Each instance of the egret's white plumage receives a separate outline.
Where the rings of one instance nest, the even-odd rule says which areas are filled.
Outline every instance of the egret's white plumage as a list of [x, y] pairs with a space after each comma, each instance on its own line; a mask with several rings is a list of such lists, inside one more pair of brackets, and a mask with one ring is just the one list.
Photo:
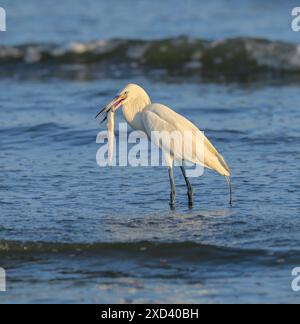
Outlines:
[[[158, 104], [151, 104], [146, 106], [142, 114], [142, 117], [144, 125], [144, 130], [151, 138], [151, 131], [163, 131], [174, 132], [179, 131], [184, 139], [185, 132], [191, 132], [194, 136], [191, 137], [191, 141], [186, 141], [182, 144], [192, 146], [191, 150], [186, 150], [187, 153], [191, 152], [196, 154], [194, 157], [192, 153], [187, 156], [183, 150], [179, 148], [178, 152], [174, 152], [170, 147], [165, 148], [165, 152], [171, 152], [173, 156], [177, 157], [178, 160], [185, 160], [188, 162], [195, 163], [216, 171], [223, 176], [230, 176], [230, 171], [224, 159], [217, 151], [205, 136], [195, 125], [185, 118], [164, 105]], [[202, 140], [204, 144], [203, 146], [204, 152], [197, 152], [196, 145], [198, 144], [194, 141], [198, 139]]]
[[[177, 150], [173, 147], [163, 147], [159, 144], [165, 154], [166, 163], [168, 163], [171, 183], [171, 204], [175, 203], [175, 188], [173, 174], [173, 165], [174, 159], [183, 160], [201, 165], [215, 171], [229, 179], [231, 172], [225, 160], [203, 133], [191, 122], [181, 115], [169, 108], [161, 104], [156, 103], [152, 103], [147, 93], [139, 86], [135, 84], [128, 84], [108, 106], [104, 108], [104, 111], [108, 111], [113, 107], [114, 112], [118, 107], [123, 106], [123, 114], [127, 122], [133, 129], [142, 131], [146, 133], [150, 140], [152, 132], [180, 132], [183, 137], [185, 132], [191, 132], [193, 135], [189, 141], [182, 144], [190, 146], [188, 152], [194, 153], [189, 155], [184, 155], [182, 150]], [[185, 178], [189, 192], [189, 199], [192, 200], [192, 188], [186, 176], [184, 168], [182, 167], [183, 174]], [[200, 138], [203, 142], [202, 151], [198, 152], [198, 149], [196, 140]]]

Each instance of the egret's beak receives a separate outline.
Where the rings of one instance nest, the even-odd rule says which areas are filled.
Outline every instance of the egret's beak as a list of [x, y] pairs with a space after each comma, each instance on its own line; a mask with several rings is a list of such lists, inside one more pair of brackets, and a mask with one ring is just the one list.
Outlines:
[[[114, 112], [122, 105], [124, 101], [127, 97], [127, 95], [126, 94], [122, 94], [117, 96], [110, 102], [110, 103], [103, 108], [101, 110], [97, 115], [95, 118], [97, 118], [101, 115], [109, 112], [110, 111]], [[104, 120], [106, 119], [105, 117]]]

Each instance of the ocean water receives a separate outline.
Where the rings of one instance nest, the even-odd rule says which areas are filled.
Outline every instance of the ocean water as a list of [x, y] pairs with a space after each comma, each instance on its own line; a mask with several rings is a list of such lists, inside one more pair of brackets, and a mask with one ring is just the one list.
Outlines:
[[[283, 73], [279, 67], [258, 70], [254, 79], [251, 69], [236, 72], [232, 79], [226, 70], [222, 78], [217, 75], [206, 77], [171, 67], [164, 69], [160, 66], [137, 67], [114, 56], [111, 63], [86, 59], [82, 62], [66, 57], [63, 62], [36, 60], [15, 61], [8, 55], [9, 60], [0, 62], [0, 171], [0, 266], [7, 271], [7, 291], [0, 294], [0, 303], [132, 303], [137, 302], [168, 303], [300, 303], [300, 294], [291, 290], [292, 269], [300, 265], [299, 179], [300, 99], [297, 62]], [[12, 29], [0, 39], [3, 45], [17, 46], [30, 43], [63, 45], [73, 41], [110, 40], [117, 37], [126, 41], [131, 38], [148, 40], [186, 35], [194, 39], [201, 38], [218, 40], [230, 37], [260, 37], [296, 44], [298, 35], [281, 24], [290, 19], [288, 8], [294, 3], [248, 1], [237, 7], [237, 1], [204, 3], [188, 0], [186, 8], [172, 7], [172, 1], [164, 2], [159, 10], [146, 10], [150, 4], [144, 0], [130, 7], [126, 1], [115, 1], [110, 7], [107, 2], [87, 1], [83, 11], [83, 2], [73, 1], [70, 15], [65, 14], [72, 5], [49, 2], [49, 6], [37, 6], [38, 1], [30, 0], [21, 5], [11, 0], [2, 4], [12, 15]], [[192, 179], [195, 192], [195, 206], [188, 208], [185, 184], [178, 169], [174, 170], [177, 189], [177, 210], [169, 209], [169, 185], [167, 169], [160, 167], [99, 168], [96, 161], [98, 131], [105, 129], [94, 118], [99, 109], [129, 82], [139, 83], [148, 91], [153, 101], [164, 103], [188, 118], [201, 128], [226, 159], [232, 170], [234, 201], [232, 208], [228, 203], [228, 188], [223, 178], [207, 170], [201, 178]], [[208, 27], [204, 19], [207, 13], [224, 17], [222, 29], [219, 25]], [[129, 8], [136, 13], [143, 9], [147, 14], [144, 20], [137, 14], [134, 24], [128, 17]], [[271, 9], [274, 15], [263, 15], [262, 6]], [[7, 47], [0, 47], [0, 58], [7, 55]], [[234, 65], [243, 65], [243, 58], [236, 58]], [[18, 34], [22, 19], [25, 19], [24, 30]], [[233, 6], [237, 9], [230, 20], [228, 16]], [[52, 13], [43, 19], [46, 9]], [[123, 121], [120, 112], [116, 121]], [[78, 27], [77, 21], [82, 21], [82, 29]], [[164, 20], [157, 19], [157, 12]]]
[[295, 42], [299, 42], [299, 35], [291, 30], [291, 10], [299, 5], [298, 0], [268, 0], [264, 1], [254, 0], [246, 0], [242, 2], [237, 0], [215, 0], [210, 2], [194, 0], [188, 0], [181, 2], [170, 0], [161, 1], [157, 0], [150, 1], [144, 0], [119, 0], [103, 1], [87, 0], [83, 1], [77, 0], [44, 0], [42, 5], [39, 0], [28, 0], [22, 4], [17, 0], [2, 0], [0, 5], [6, 9], [8, 18], [7, 22], [8, 30], [6, 34], [1, 36], [3, 44], [14, 44], [51, 41], [64, 43], [68, 41], [86, 41], [102, 39], [123, 38], [158, 39], [165, 37], [174, 37], [180, 35], [188, 35], [192, 37], [215, 39], [241, 36], [260, 37], [276, 40], [283, 40]]

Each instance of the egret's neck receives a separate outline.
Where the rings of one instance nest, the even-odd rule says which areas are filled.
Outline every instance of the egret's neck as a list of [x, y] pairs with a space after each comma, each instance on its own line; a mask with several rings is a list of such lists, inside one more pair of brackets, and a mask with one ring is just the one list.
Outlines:
[[141, 114], [145, 107], [152, 103], [148, 95], [144, 95], [146, 96], [140, 96], [126, 102], [123, 106], [123, 114], [128, 124], [133, 128], [137, 130], [143, 130], [144, 128]]

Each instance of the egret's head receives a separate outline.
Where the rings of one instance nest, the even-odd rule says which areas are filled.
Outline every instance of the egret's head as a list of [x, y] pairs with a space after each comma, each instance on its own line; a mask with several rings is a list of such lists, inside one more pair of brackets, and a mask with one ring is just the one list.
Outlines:
[[135, 84], [128, 84], [111, 102], [102, 109], [96, 117], [103, 113], [106, 113], [112, 110], [113, 112], [123, 105], [127, 105], [134, 102], [138, 101], [142, 102], [146, 105], [145, 106], [149, 104], [150, 103], [150, 99], [148, 95], [143, 88]]

